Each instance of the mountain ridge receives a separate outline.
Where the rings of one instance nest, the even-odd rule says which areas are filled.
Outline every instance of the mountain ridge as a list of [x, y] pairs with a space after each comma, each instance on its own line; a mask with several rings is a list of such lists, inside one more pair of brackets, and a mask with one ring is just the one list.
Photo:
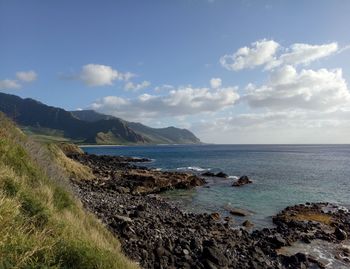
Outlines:
[[156, 128], [150, 127], [138, 122], [132, 122], [121, 119], [113, 116], [100, 113], [93, 110], [82, 110], [78, 111], [70, 111], [73, 115], [79, 119], [92, 121], [105, 120], [117, 119], [122, 121], [130, 128], [135, 132], [140, 134], [147, 139], [152, 141], [156, 141], [159, 143], [173, 144], [175, 140], [176, 144], [187, 144], [191, 142], [197, 143], [201, 143], [199, 139], [192, 134], [189, 130], [179, 128], [172, 126], [161, 128]]
[[46, 105], [36, 100], [29, 98], [24, 99], [15, 95], [0, 93], [0, 110], [16, 122], [23, 127], [29, 127], [33, 133], [37, 133], [46, 129], [56, 131], [66, 138], [71, 139], [80, 143], [99, 144], [196, 144], [201, 142], [194, 134], [187, 130], [173, 127], [170, 132], [165, 130], [172, 127], [163, 128], [159, 129], [146, 126], [140, 123], [130, 123], [119, 118], [98, 113], [92, 110], [80, 111], [67, 111], [61, 108]]

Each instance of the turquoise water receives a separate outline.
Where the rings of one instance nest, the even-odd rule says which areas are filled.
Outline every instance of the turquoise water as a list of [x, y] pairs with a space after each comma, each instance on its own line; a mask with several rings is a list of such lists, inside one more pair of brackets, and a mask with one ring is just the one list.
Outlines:
[[[87, 153], [144, 157], [154, 159], [146, 166], [168, 170], [189, 170], [199, 173], [208, 170], [215, 172], [222, 171], [233, 177], [237, 176], [248, 175], [254, 182], [248, 185], [238, 188], [231, 187], [234, 178], [224, 179], [208, 179], [208, 187], [200, 187], [194, 190], [179, 190], [167, 192], [165, 196], [180, 205], [183, 209], [198, 212], [220, 212], [223, 216], [228, 214], [227, 207], [231, 206], [246, 209], [253, 213], [247, 218], [255, 223], [256, 227], [271, 226], [271, 217], [284, 207], [298, 203], [313, 202], [329, 202], [350, 206], [350, 145], [194, 145], [182, 145], [170, 146], [122, 146], [100, 147], [83, 147]], [[244, 219], [235, 217], [237, 224]]]

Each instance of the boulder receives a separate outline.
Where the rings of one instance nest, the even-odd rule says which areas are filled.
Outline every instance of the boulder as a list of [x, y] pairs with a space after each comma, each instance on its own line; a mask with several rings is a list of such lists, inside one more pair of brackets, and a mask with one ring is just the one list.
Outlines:
[[203, 176], [210, 177], [214, 177], [215, 175], [215, 173], [208, 171], [201, 174]]
[[336, 236], [337, 240], [338, 240], [342, 241], [347, 239], [347, 233], [343, 230], [338, 227], [335, 230], [334, 235]]
[[203, 176], [210, 177], [214, 177], [227, 178], [228, 176], [227, 174], [223, 172], [219, 172], [215, 174], [215, 173], [208, 171], [201, 174]]
[[231, 207], [230, 209], [229, 207], [229, 210], [230, 214], [238, 216], [247, 216], [251, 214], [249, 212], [242, 209], [236, 208]]
[[233, 182], [232, 186], [238, 187], [241, 186], [252, 183], [252, 182], [249, 178], [248, 176], [241, 176], [237, 181]]
[[214, 213], [210, 213], [212, 214], [210, 215], [213, 220], [220, 220], [220, 218], [221, 218], [219, 213], [215, 212], [212, 212]]
[[246, 228], [251, 228], [255, 225], [253, 223], [248, 220], [246, 220], [242, 223], [242, 227], [243, 226]]
[[217, 177], [226, 178], [229, 176], [225, 173], [223, 172], [219, 172], [215, 175]]
[[210, 261], [216, 265], [220, 266], [222, 267], [227, 266], [228, 262], [227, 258], [224, 256], [223, 252], [216, 247], [215, 246], [211, 246], [209, 247], [205, 247], [203, 250], [203, 258]]

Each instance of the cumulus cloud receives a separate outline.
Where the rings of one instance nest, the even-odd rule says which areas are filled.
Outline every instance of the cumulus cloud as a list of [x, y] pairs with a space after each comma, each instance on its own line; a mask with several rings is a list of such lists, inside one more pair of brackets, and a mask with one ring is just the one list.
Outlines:
[[4, 80], [0, 80], [0, 90], [4, 90], [19, 89], [21, 88], [21, 85], [15, 80], [6, 79]]
[[183, 87], [178, 89], [169, 91], [166, 95], [157, 95], [143, 94], [133, 99], [127, 99], [115, 96], [108, 96], [98, 100], [91, 105], [92, 109], [105, 113], [132, 120], [138, 119], [153, 118], [194, 115], [205, 112], [215, 112], [231, 106], [240, 98], [235, 87], [221, 88], [217, 89], [201, 88]]
[[222, 83], [222, 80], [219, 78], [212, 78], [210, 81], [211, 88], [216, 89], [220, 87], [221, 87]]
[[334, 42], [326, 44], [317, 45], [313, 45], [302, 43], [295, 43], [284, 49], [277, 41], [264, 39], [253, 43], [252, 43], [250, 47], [243, 47], [239, 49], [234, 53], [230, 55], [225, 55], [220, 58], [220, 62], [223, 67], [229, 70], [237, 71], [239, 70], [253, 68], [259, 66], [264, 66], [265, 69], [272, 69], [279, 66], [288, 65], [296, 66], [301, 64], [303, 65], [307, 65], [314, 61], [328, 56], [337, 53], [345, 51], [347, 47], [339, 49], [338, 44]]
[[122, 73], [116, 70], [109, 66], [97, 64], [88, 64], [83, 66], [81, 71], [77, 78], [84, 82], [86, 85], [91, 87], [104, 86], [113, 85], [114, 80], [128, 80], [135, 75], [129, 72], [125, 73]]
[[329, 44], [317, 45], [312, 45], [300, 43], [292, 44], [290, 48], [286, 49], [286, 53], [281, 54], [277, 60], [273, 61], [267, 65], [267, 68], [271, 68], [282, 65], [291, 65], [295, 66], [300, 64], [307, 65], [311, 63], [311, 62], [330, 55], [338, 51], [338, 44], [334, 42]]
[[5, 90], [18, 89], [22, 88], [22, 83], [20, 82], [31, 82], [37, 79], [37, 75], [36, 72], [32, 71], [20, 71], [16, 73], [16, 78], [18, 79], [8, 79], [0, 80], [0, 90]]
[[152, 84], [148, 81], [143, 81], [142, 83], [136, 84], [138, 83], [134, 83], [130, 81], [126, 83], [124, 87], [125, 90], [138, 91], [146, 88], [150, 86]]
[[155, 87], [154, 90], [156, 92], [164, 92], [162, 91], [166, 92], [165, 91], [167, 92], [171, 90], [174, 90], [175, 88], [175, 86], [168, 84], [163, 84], [163, 85]]
[[36, 80], [37, 79], [37, 75], [36, 72], [31, 70], [32, 71], [21, 71], [16, 73], [16, 75], [17, 79], [25, 82], [31, 82]]
[[348, 134], [350, 130], [350, 110], [345, 108], [341, 108], [333, 111], [306, 111], [302, 110], [294, 111], [273, 111], [261, 113], [249, 113], [217, 118], [215, 120], [211, 119], [203, 120], [192, 126], [192, 130], [204, 141], [212, 142], [216, 142], [220, 139], [221, 143], [295, 143], [349, 143], [350, 141]]
[[264, 107], [270, 109], [297, 109], [320, 110], [330, 110], [349, 103], [350, 99], [350, 94], [345, 80], [342, 75], [342, 69], [336, 69], [333, 70], [321, 69], [315, 71], [303, 69], [298, 73], [294, 67], [287, 65], [272, 72], [269, 80], [266, 84], [259, 87], [250, 84], [247, 88], [248, 93], [243, 98], [250, 106], [255, 108], [260, 107]]
[[242, 69], [251, 68], [266, 64], [275, 60], [275, 55], [279, 47], [278, 43], [272, 40], [262, 39], [264, 40], [257, 41], [251, 44], [251, 47], [243, 47], [239, 49], [234, 53], [230, 55], [225, 55], [220, 58], [220, 62], [222, 66], [229, 70], [237, 71]]

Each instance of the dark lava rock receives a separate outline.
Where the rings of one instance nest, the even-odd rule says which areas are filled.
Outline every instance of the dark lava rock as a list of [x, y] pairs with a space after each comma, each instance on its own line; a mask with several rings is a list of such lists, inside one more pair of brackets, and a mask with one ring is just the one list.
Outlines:
[[251, 228], [255, 225], [253, 223], [248, 220], [246, 220], [242, 223], [242, 227], [243, 226], [247, 228]]
[[252, 183], [252, 181], [247, 177], [249, 176], [241, 176], [237, 181], [233, 182], [232, 186], [238, 187], [241, 186]]
[[205, 247], [203, 250], [203, 258], [204, 260], [208, 260], [215, 264], [216, 265], [223, 266], [227, 266], [228, 262], [227, 258], [224, 255], [217, 247], [213, 246], [209, 247]]
[[219, 172], [215, 175], [217, 177], [226, 178], [229, 176], [225, 173], [223, 172]]
[[249, 212], [239, 208], [234, 208], [233, 207], [229, 208], [229, 210], [230, 214], [238, 216], [247, 216], [251, 214]]
[[215, 173], [208, 171], [201, 174], [203, 176], [210, 177], [214, 177], [215, 175]]
[[207, 172], [200, 174], [203, 176], [210, 177], [214, 177], [227, 178], [228, 176], [227, 174], [223, 172], [219, 172], [215, 174], [215, 173], [208, 171]]
[[[249, 232], [245, 229], [236, 229], [226, 223], [230, 219], [222, 220], [219, 214], [197, 214], [185, 212], [165, 200], [158, 195], [148, 193], [161, 191], [171, 188], [190, 188], [204, 182], [198, 178], [186, 173], [151, 171], [146, 168], [141, 168], [126, 162], [127, 158], [81, 154], [73, 158], [90, 167], [96, 176], [96, 180], [76, 181], [72, 180], [72, 189], [82, 202], [85, 208], [96, 215], [119, 239], [123, 252], [131, 259], [139, 263], [141, 267], [146, 269], [157, 268], [188, 268], [203, 269], [207, 268], [274, 269], [307, 268], [307, 263], [316, 264], [308, 256], [305, 262], [305, 254], [297, 254], [290, 257], [277, 254], [279, 248], [303, 239], [307, 235], [310, 240], [316, 239], [325, 240], [335, 243], [350, 234], [350, 212], [333, 210], [329, 213], [323, 213], [324, 207], [329, 205], [320, 203], [288, 207], [272, 219], [277, 227]], [[231, 214], [243, 216], [250, 213], [240, 209], [230, 208]], [[329, 230], [338, 227], [335, 234], [329, 234]], [[320, 218], [324, 223], [315, 222]]]
[[334, 235], [336, 236], [337, 240], [338, 240], [342, 241], [347, 239], [347, 233], [343, 230], [338, 227], [335, 230]]

